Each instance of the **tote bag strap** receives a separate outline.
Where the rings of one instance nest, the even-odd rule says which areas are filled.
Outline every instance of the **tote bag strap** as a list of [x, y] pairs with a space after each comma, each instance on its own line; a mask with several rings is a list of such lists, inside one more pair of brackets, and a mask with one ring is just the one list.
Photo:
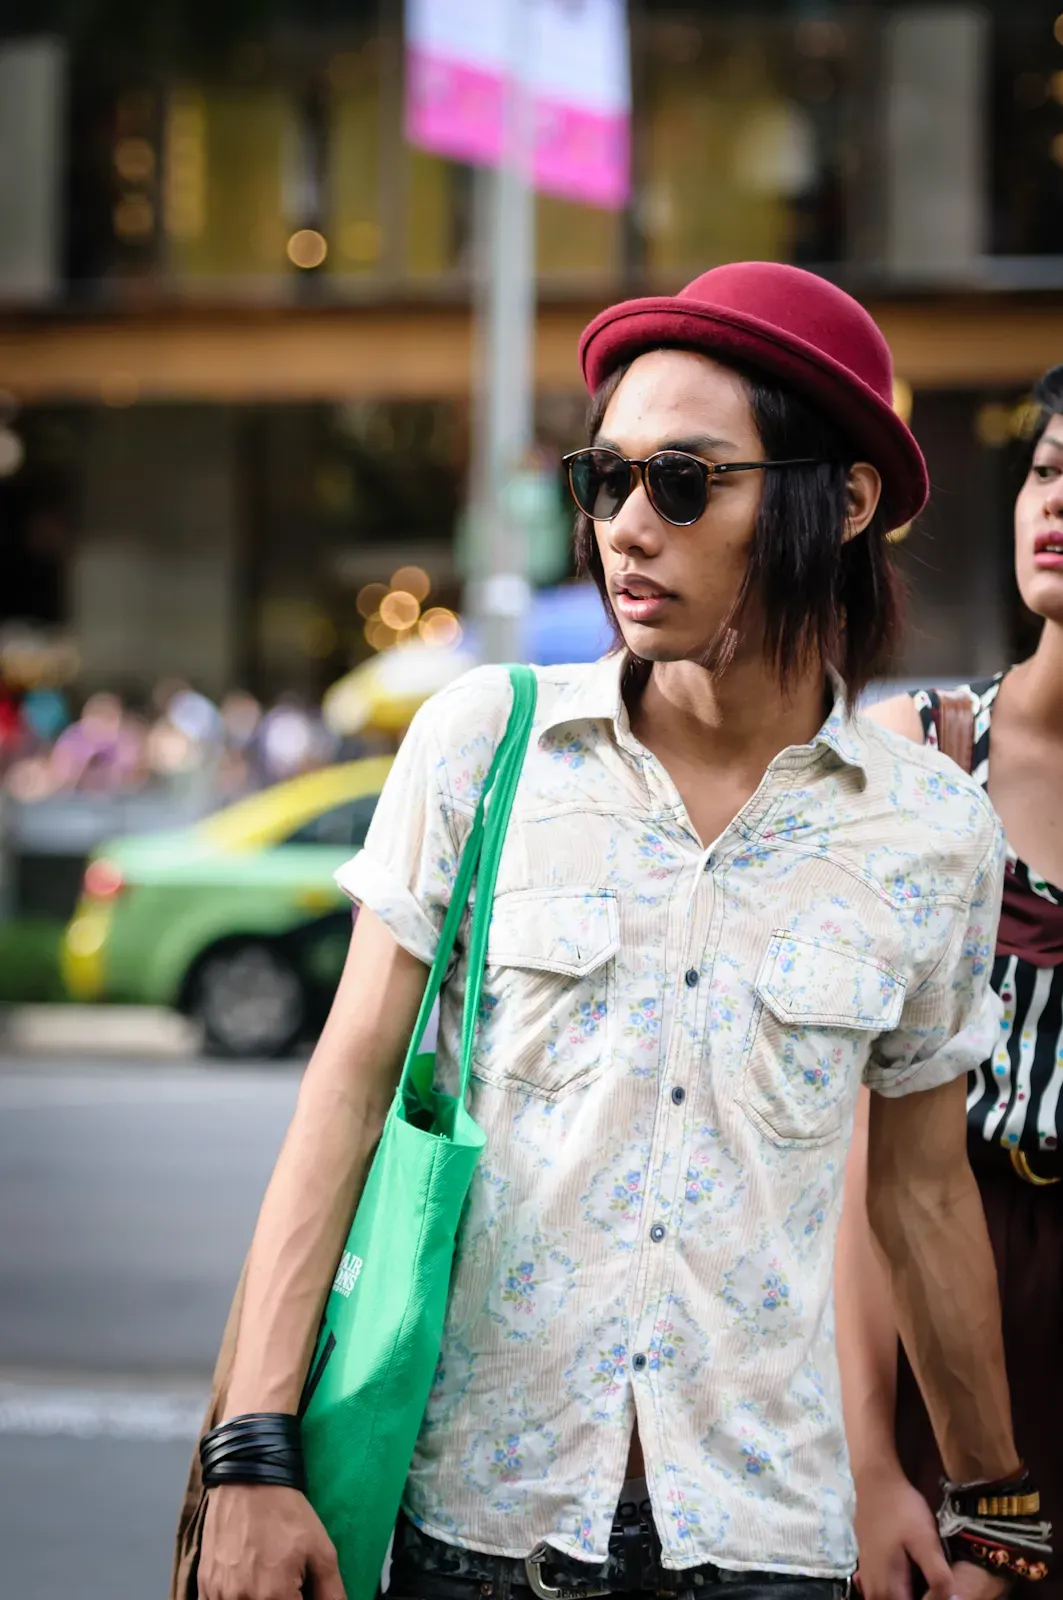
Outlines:
[[500, 751], [497, 778], [487, 802], [482, 847], [476, 877], [476, 893], [470, 933], [464, 1006], [459, 1097], [463, 1104], [466, 1099], [471, 1071], [480, 1006], [489, 931], [492, 918], [495, 886], [513, 802], [521, 774], [535, 708], [537, 687], [534, 673], [528, 667], [510, 667], [514, 697], [509, 726]]
[[464, 846], [433, 963], [411, 1039], [399, 1087], [400, 1096], [412, 1078], [431, 1014], [448, 972], [474, 879], [478, 885], [470, 941], [464, 1016], [461, 1081], [463, 1097], [467, 1087], [483, 982], [483, 970], [496, 876], [509, 817], [526, 750], [537, 697], [537, 681], [530, 667], [513, 665], [508, 668], [514, 695], [508, 722], [482, 788], [467, 841]]

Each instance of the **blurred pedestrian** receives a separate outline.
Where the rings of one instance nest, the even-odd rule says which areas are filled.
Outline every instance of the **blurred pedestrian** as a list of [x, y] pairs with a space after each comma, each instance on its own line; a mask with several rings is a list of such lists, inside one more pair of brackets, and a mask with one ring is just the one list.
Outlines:
[[319, 713], [310, 711], [294, 693], [283, 693], [261, 719], [250, 746], [265, 783], [279, 782], [320, 767], [333, 758], [336, 746], [335, 738], [329, 734]]
[[220, 702], [223, 748], [219, 772], [219, 785], [221, 793], [228, 798], [233, 798], [247, 791], [253, 783], [252, 746], [262, 718], [262, 707], [253, 695], [242, 689], [234, 689], [227, 692]]
[[[1003, 1019], [994, 1050], [971, 1070], [967, 1102], [967, 1145], [993, 1239], [1003, 1307], [1004, 1335], [1017, 1443], [1040, 1488], [1044, 1515], [1063, 1517], [1063, 1095], [1063, 838], [1058, 819], [1063, 784], [1063, 365], [1048, 371], [1034, 390], [1040, 413], [1014, 515], [1015, 569], [1022, 600], [1044, 625], [1033, 657], [947, 696], [930, 689], [879, 704], [870, 715], [910, 739], [942, 747], [976, 775], [1004, 823], [1008, 855], [992, 982], [1003, 1003]], [[936, 1552], [938, 1531], [927, 1502], [936, 1494], [943, 1467], [930, 1419], [896, 1335], [885, 1278], [867, 1237], [862, 1197], [863, 1149], [855, 1148], [838, 1293], [844, 1320], [850, 1438], [858, 1495], [861, 1582], [865, 1600], [907, 1600], [909, 1558], [924, 1571]], [[1038, 1583], [1038, 1594], [1060, 1600], [1063, 1580]]]
[[27, 690], [22, 700], [21, 713], [24, 725], [38, 746], [50, 746], [71, 722], [71, 716], [68, 699], [62, 688], [54, 684], [40, 683]]
[[98, 692], [87, 698], [79, 718], [61, 733], [53, 749], [50, 764], [56, 790], [75, 790], [89, 792], [116, 792], [138, 787], [144, 775], [144, 727], [140, 721], [129, 717], [120, 697], [110, 692]]
[[[610, 307], [585, 331], [580, 354], [593, 399], [590, 447], [568, 457], [579, 553], [617, 627], [618, 649], [598, 663], [540, 670], [536, 719], [499, 871], [472, 1069], [471, 1109], [486, 1138], [458, 1243], [444, 1341], [395, 1536], [390, 1592], [432, 1600], [735, 1589], [748, 1599], [842, 1600], [855, 1559], [830, 1304], [835, 1228], [851, 1113], [863, 1077], [876, 1086], [876, 1135], [900, 1181], [874, 1188], [925, 1390], [949, 1424], [944, 1441], [956, 1475], [1010, 1481], [1018, 1466], [1009, 1425], [990, 1247], [962, 1147], [963, 1074], [985, 1053], [996, 1024], [980, 950], [998, 899], [1003, 846], [974, 780], [850, 713], [897, 625], [886, 535], [923, 505], [925, 463], [893, 404], [889, 351], [870, 317], [842, 291], [793, 267], [748, 263], [707, 272], [680, 295]], [[309, 1067], [254, 1237], [234, 1357], [215, 1411], [242, 1424], [211, 1435], [208, 1510], [198, 1581], [201, 1600], [295, 1595], [308, 1571], [318, 1600], [342, 1593], [330, 1542], [299, 1488], [298, 1404], [325, 1297], [396, 1083], [488, 769], [511, 708], [509, 674], [491, 667], [459, 679], [419, 711], [393, 765], [363, 851], [338, 877], [361, 908], [334, 1010]], [[441, 996], [438, 1077], [455, 1082], [469, 954], [467, 942]]]

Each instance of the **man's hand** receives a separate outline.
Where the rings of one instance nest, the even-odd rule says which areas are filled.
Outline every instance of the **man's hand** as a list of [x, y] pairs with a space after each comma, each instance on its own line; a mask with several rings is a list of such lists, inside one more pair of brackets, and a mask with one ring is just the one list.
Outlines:
[[895, 1465], [862, 1477], [857, 1490], [856, 1530], [859, 1554], [858, 1585], [865, 1600], [912, 1600], [910, 1563], [922, 1573], [928, 1587], [927, 1600], [1001, 1600], [1008, 1587], [1007, 1581], [972, 1564], [960, 1563], [950, 1569], [941, 1544], [936, 1520], [926, 1501]]
[[[856, 1532], [859, 1556], [858, 1581], [864, 1600], [911, 1600], [910, 1561], [922, 1572], [929, 1589], [929, 1600], [951, 1600], [956, 1591], [951, 1570], [941, 1544], [936, 1519], [924, 1498], [897, 1467], [864, 1477], [857, 1486]], [[966, 1600], [976, 1600], [972, 1593]]]
[[306, 1497], [294, 1489], [263, 1485], [233, 1485], [211, 1489], [207, 1511], [198, 1576], [199, 1600], [301, 1600], [307, 1575], [312, 1579], [312, 1600], [346, 1600], [334, 1547]]

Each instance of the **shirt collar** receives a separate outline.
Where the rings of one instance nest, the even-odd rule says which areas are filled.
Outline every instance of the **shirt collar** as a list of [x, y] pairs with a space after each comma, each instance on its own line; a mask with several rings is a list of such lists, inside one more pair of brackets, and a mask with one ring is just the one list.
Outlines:
[[866, 744], [855, 717], [850, 714], [846, 701], [845, 683], [834, 668], [828, 667], [828, 675], [834, 694], [834, 702], [829, 716], [812, 741], [813, 746], [824, 745], [831, 749], [843, 763], [866, 772], [868, 764], [868, 754]]
[[[567, 687], [558, 697], [547, 720], [540, 728], [541, 737], [560, 725], [582, 720], [611, 721], [619, 744], [628, 749], [640, 749], [631, 732], [623, 692], [623, 679], [629, 657], [624, 650], [617, 650], [601, 658]], [[791, 747], [791, 756], [804, 749], [826, 746], [846, 765], [866, 771], [868, 759], [866, 744], [856, 721], [847, 710], [844, 682], [834, 668], [827, 668], [834, 697], [831, 713], [807, 747]]]

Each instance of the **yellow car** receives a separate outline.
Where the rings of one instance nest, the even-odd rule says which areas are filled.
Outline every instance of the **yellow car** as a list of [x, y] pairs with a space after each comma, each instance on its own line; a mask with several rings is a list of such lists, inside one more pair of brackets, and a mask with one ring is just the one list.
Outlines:
[[320, 1026], [335, 988], [349, 940], [351, 907], [332, 881], [332, 872], [361, 846], [392, 758], [378, 757], [335, 766], [285, 782], [244, 799], [188, 829], [120, 838], [98, 848], [87, 865], [79, 906], [63, 937], [63, 978], [72, 999], [169, 1005], [201, 1021], [207, 1050], [230, 1057], [279, 1056]]

